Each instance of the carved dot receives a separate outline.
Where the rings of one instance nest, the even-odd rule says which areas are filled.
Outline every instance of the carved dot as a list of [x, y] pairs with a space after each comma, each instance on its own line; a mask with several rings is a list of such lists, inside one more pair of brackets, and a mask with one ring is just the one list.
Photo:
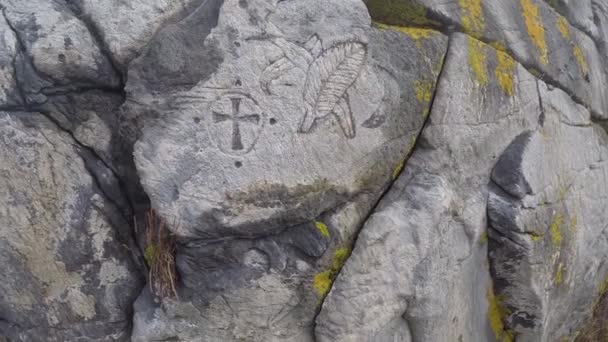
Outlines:
[[239, 79], [237, 79], [235, 83], [236, 86], [241, 86], [242, 84], [241, 80]]
[[240, 47], [240, 43], [236, 41], [234, 43], [235, 46]]
[[193, 119], [195, 123], [200, 123], [200, 118], [198, 117], [194, 117]]
[[238, 168], [242, 167], [242, 162], [238, 161], [236, 161], [234, 165], [236, 165], [234, 166]]
[[67, 62], [66, 61], [66, 56], [63, 54], [59, 54], [58, 57], [59, 61], [63, 63]]
[[276, 124], [276, 122], [277, 122], [275, 118], [270, 118], [269, 123], [272, 125]]

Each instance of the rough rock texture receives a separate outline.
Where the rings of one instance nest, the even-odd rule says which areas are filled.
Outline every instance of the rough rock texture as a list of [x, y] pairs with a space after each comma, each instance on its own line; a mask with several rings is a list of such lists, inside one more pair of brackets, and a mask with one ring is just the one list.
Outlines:
[[129, 228], [117, 207], [105, 196], [87, 170], [87, 164], [80, 150], [68, 135], [59, 131], [56, 126], [40, 114], [19, 112], [12, 113], [0, 112], [0, 119], [0, 232], [0, 293], [0, 334], [16, 341], [64, 341], [78, 339], [104, 341], [109, 339], [124, 340], [128, 335], [130, 323], [130, 306], [140, 287], [140, 280], [128, 246]]
[[[0, 0], [0, 341], [401, 341], [573, 341], [599, 323], [608, 287], [607, 178], [608, 62], [608, 1], [597, 0]], [[142, 281], [157, 247], [147, 239], [141, 218], [151, 208], [168, 221], [175, 238], [176, 298], [160, 298]]]
[[492, 173], [492, 187], [489, 199], [488, 213], [490, 221], [490, 257], [494, 277], [505, 307], [509, 308], [508, 324], [523, 341], [555, 341], [574, 337], [584, 321], [590, 316], [596, 297], [588, 294], [596, 294], [608, 272], [605, 262], [608, 253], [607, 220], [604, 213], [606, 200], [604, 189], [608, 170], [606, 163], [607, 150], [606, 146], [607, 138], [605, 131], [590, 122], [590, 113], [567, 98], [561, 90], [548, 88], [542, 84], [539, 88], [545, 116], [543, 127], [539, 130], [524, 132], [513, 141], [501, 156]]
[[370, 7], [371, 14], [379, 20], [392, 24], [421, 24], [461, 31], [491, 44], [496, 48], [510, 53], [523, 65], [533, 73], [551, 84], [557, 85], [570, 94], [579, 102], [589, 107], [595, 116], [605, 119], [608, 112], [608, 102], [605, 63], [602, 63], [596, 46], [590, 37], [574, 27], [545, 2], [540, 0], [516, 0], [512, 1], [492, 0], [366, 0]]
[[[493, 335], [487, 314], [486, 293], [492, 289], [487, 267], [487, 245], [484, 241], [489, 174], [502, 150], [523, 130], [537, 128], [541, 113], [536, 79], [509, 57], [480, 42], [457, 33], [450, 38], [450, 49], [438, 87], [429, 122], [421, 135], [417, 149], [408, 161], [403, 172], [363, 227], [352, 254], [336, 281], [316, 321], [316, 336], [319, 341], [441, 341], [448, 335], [463, 341], [492, 340]], [[485, 86], [478, 82], [468, 62], [471, 49], [488, 57], [484, 70], [496, 70], [507, 63], [510, 88], [504, 89], [498, 77], [491, 76]]]
[[[148, 91], [145, 95], [133, 93], [137, 101], [155, 90], [171, 90], [172, 76], [180, 67], [202, 71], [195, 86], [178, 92], [159, 91], [153, 100], [169, 102], [172, 110], [161, 113], [155, 124], [147, 126], [135, 149], [136, 162], [144, 186], [154, 206], [163, 216], [180, 218], [179, 235], [186, 238], [255, 237], [278, 232], [286, 226], [303, 223], [340, 204], [362, 191], [378, 192], [390, 177], [391, 172], [402, 160], [413, 138], [417, 135], [427, 111], [436, 76], [441, 66], [445, 38], [430, 30], [422, 33], [435, 39], [420, 39], [420, 52], [416, 51], [416, 41], [410, 37], [371, 29], [368, 13], [359, 1], [322, 2], [253, 2], [226, 2], [221, 8], [217, 25], [202, 42], [184, 50], [174, 47], [171, 57], [163, 51], [178, 38], [200, 32], [193, 23], [208, 14], [201, 11], [159, 34], [153, 49], [136, 61], [129, 80]], [[346, 11], [340, 20], [329, 20], [330, 13]], [[160, 64], [153, 74], [147, 68]]]
[[[253, 2], [225, 2], [218, 13], [217, 26], [198, 44], [174, 49], [172, 64], [168, 64], [165, 45], [175, 43], [175, 37], [189, 37], [209, 12], [200, 10], [158, 34], [149, 51], [133, 62], [129, 77], [129, 101], [144, 103], [154, 95], [150, 108], [160, 102], [169, 106], [151, 125], [146, 125], [135, 149], [136, 164], [153, 205], [166, 217], [179, 217], [180, 225], [174, 228], [183, 245], [177, 256], [184, 303], [166, 303], [156, 310], [148, 293], [137, 302], [134, 339], [143, 340], [164, 338], [265, 341], [275, 339], [312, 340], [312, 323], [320, 302], [348, 253], [355, 232], [385, 187], [396, 176], [428, 113], [431, 99], [447, 46], [447, 37], [433, 30], [394, 31], [387, 27], [372, 28], [365, 7], [359, 1]], [[174, 90], [179, 66], [204, 73], [203, 78], [189, 89]], [[340, 20], [332, 20], [332, 13], [346, 13]], [[148, 66], [160, 65], [152, 74]], [[183, 319], [182, 311], [194, 312]]]

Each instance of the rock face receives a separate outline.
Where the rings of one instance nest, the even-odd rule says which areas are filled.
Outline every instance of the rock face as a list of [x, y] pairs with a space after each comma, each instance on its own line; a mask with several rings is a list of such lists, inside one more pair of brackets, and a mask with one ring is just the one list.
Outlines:
[[[605, 227], [603, 187], [606, 179], [606, 132], [590, 123], [590, 113], [581, 106], [573, 103], [559, 90], [540, 85], [540, 93], [545, 115], [544, 125], [540, 130], [524, 132], [513, 141], [501, 156], [492, 173], [492, 182], [488, 208], [492, 271], [505, 306], [511, 308], [507, 320], [515, 333], [523, 339], [533, 341], [552, 341], [573, 337], [598, 298], [589, 295], [597, 292], [607, 272], [605, 262], [608, 246], [604, 231], [595, 227]], [[585, 146], [585, 152], [581, 154], [580, 146]]]
[[[143, 341], [163, 338], [264, 341], [278, 339], [311, 341], [311, 327], [320, 302], [348, 253], [359, 225], [387, 185], [396, 176], [429, 111], [431, 98], [447, 47], [447, 37], [435, 31], [422, 29], [396, 31], [385, 27], [372, 29], [366, 9], [359, 1], [277, 2], [225, 2], [218, 12], [217, 24], [201, 43], [173, 53], [175, 71], [181, 65], [209, 74], [188, 89], [172, 89], [174, 70], [169, 69], [166, 45], [174, 43], [176, 37], [191, 37], [198, 21], [209, 15], [201, 10], [157, 35], [149, 51], [136, 60], [129, 81], [129, 100], [143, 104], [155, 94], [151, 107], [159, 102], [169, 104], [153, 123], [146, 126], [135, 148], [136, 164], [153, 205], [166, 217], [179, 217], [180, 225], [173, 230], [185, 244], [177, 254], [183, 297], [181, 303], [163, 303], [163, 308], [155, 308], [146, 293], [137, 302], [134, 339]], [[148, 65], [165, 65], [151, 75]], [[348, 13], [339, 20], [330, 19], [335, 12]], [[195, 313], [182, 318], [182, 310]], [[351, 214], [353, 205], [362, 212]]]
[[[376, 192], [387, 182], [394, 167], [401, 162], [412, 140], [419, 131], [429, 104], [435, 78], [441, 66], [444, 39], [420, 39], [421, 52], [411, 53], [416, 46], [413, 38], [402, 35], [400, 44], [395, 44], [398, 36], [371, 29], [368, 15], [363, 4], [357, 1], [315, 2], [252, 2], [226, 2], [221, 8], [217, 26], [192, 49], [167, 50], [177, 37], [189, 37], [197, 27], [189, 24], [208, 14], [199, 12], [161, 33], [153, 43], [155, 48], [138, 60], [130, 77], [149, 93], [171, 84], [171, 75], [182, 66], [202, 71], [202, 79], [187, 90], [156, 93], [155, 101], [169, 102], [172, 110], [160, 113], [160, 119], [145, 128], [135, 150], [136, 163], [144, 186], [153, 204], [166, 217], [180, 217], [179, 235], [187, 238], [256, 237], [278, 232], [288, 226], [309, 221], [364, 191]], [[329, 20], [331, 13], [345, 11], [341, 19]], [[162, 66], [152, 74], [146, 69], [155, 63]], [[134, 101], [146, 97], [142, 94], [134, 93]], [[423, 31], [427, 36], [438, 36], [434, 31]], [[139, 81], [144, 77], [151, 80], [147, 83]], [[396, 57], [407, 54], [409, 59]]]
[[[0, 294], [0, 341], [392, 341], [585, 341], [579, 334], [599, 312], [608, 277], [607, 205], [608, 153], [608, 4], [603, 0], [181, 0], [0, 0]], [[150, 208], [166, 220], [177, 245], [166, 260], [178, 275], [170, 280], [178, 296], [161, 298], [152, 291], [153, 256], [159, 253], [140, 220]]]
[[127, 245], [129, 229], [118, 208], [105, 196], [87, 170], [88, 165], [68, 135], [57, 130], [56, 126], [40, 114], [17, 112], [13, 113], [1, 112], [0, 117], [0, 186], [2, 214], [0, 218], [0, 262], [2, 269], [0, 280], [2, 295], [0, 299], [0, 333], [14, 341], [62, 341], [78, 339], [101, 341], [112, 339], [126, 339], [130, 323], [130, 305], [139, 290], [141, 281]]

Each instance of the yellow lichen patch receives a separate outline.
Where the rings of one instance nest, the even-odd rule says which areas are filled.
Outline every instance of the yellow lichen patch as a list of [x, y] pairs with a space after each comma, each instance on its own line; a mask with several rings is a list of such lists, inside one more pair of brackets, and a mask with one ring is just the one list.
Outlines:
[[531, 232], [529, 232], [529, 234], [531, 237], [532, 241], [536, 242], [542, 240], [544, 238], [544, 234], [533, 231]]
[[405, 34], [415, 41], [417, 47], [421, 47], [421, 41], [428, 38], [432, 37], [434, 35], [440, 34], [439, 32], [434, 30], [422, 28], [409, 27], [390, 25], [374, 22], [374, 26], [379, 29], [384, 30], [393, 30]]
[[506, 47], [503, 42], [498, 41], [494, 41], [489, 44], [489, 45], [493, 47], [495, 49], [501, 51], [507, 51]]
[[563, 222], [563, 215], [560, 213], [558, 213], [553, 216], [552, 222], [550, 224], [549, 229], [551, 236], [552, 242], [554, 247], [559, 247], [561, 244], [563, 238], [562, 237], [561, 226]]
[[538, 6], [533, 3], [533, 0], [520, 0], [520, 5], [521, 3], [523, 17], [525, 22], [528, 34], [533, 43], [538, 50], [540, 63], [544, 64], [548, 64], [548, 50], [546, 44], [544, 27], [539, 15]]
[[326, 296], [330, 289], [332, 284], [332, 277], [331, 270], [326, 270], [315, 275], [313, 285], [319, 296], [324, 297]]
[[148, 266], [151, 266], [153, 261], [155, 257], [156, 252], [156, 248], [154, 244], [148, 244], [145, 249], [144, 252], [144, 258]]
[[555, 284], [558, 285], [562, 283], [563, 281], [564, 266], [563, 263], [559, 263], [557, 271], [555, 275], [555, 279], [554, 280]]
[[468, 37], [469, 53], [469, 66], [479, 84], [483, 86], [488, 83], [488, 76], [486, 62], [487, 58], [485, 48], [483, 43], [471, 37]]
[[495, 296], [492, 286], [487, 289], [486, 297], [488, 302], [488, 317], [490, 325], [495, 336], [497, 341], [506, 342], [512, 342], [514, 339], [514, 333], [510, 330], [505, 330], [503, 320], [510, 314], [509, 311], [504, 304], [504, 296]]
[[589, 73], [589, 70], [586, 58], [583, 53], [579, 46], [575, 44], [573, 48], [573, 53], [579, 67], [584, 77], [587, 77]]
[[395, 180], [399, 175], [403, 169], [405, 165], [405, 159], [403, 159], [396, 165], [392, 172], [391, 177], [392, 180]]
[[563, 38], [568, 39], [570, 39], [570, 34], [569, 25], [567, 21], [563, 16], [558, 14], [557, 17], [557, 27]]
[[350, 249], [348, 248], [343, 248], [345, 247], [337, 249], [332, 260], [332, 270], [336, 273], [341, 269], [350, 254]]
[[315, 275], [313, 282], [313, 286], [317, 292], [320, 297], [325, 297], [331, 288], [332, 283], [347, 259], [350, 254], [350, 249], [342, 247], [337, 249], [334, 253], [330, 269], [326, 270]]
[[485, 27], [485, 19], [483, 13], [482, 4], [482, 0], [459, 0], [459, 4], [461, 12], [461, 21], [465, 32], [470, 34], [472, 33], [481, 34]]
[[316, 221], [315, 224], [316, 229], [320, 232], [321, 235], [328, 238], [330, 237], [330, 234], [327, 225], [322, 222], [318, 221]]
[[482, 232], [479, 239], [479, 243], [482, 245], [486, 244], [488, 240], [488, 238], [487, 231], [483, 231], [485, 232]]
[[433, 93], [433, 83], [428, 81], [415, 81], [415, 94], [416, 98], [421, 104], [425, 105], [422, 115], [424, 117], [428, 116], [429, 109], [429, 105], [432, 99]]
[[497, 61], [497, 65], [495, 71], [495, 75], [499, 85], [503, 92], [509, 96], [512, 96], [514, 92], [514, 74], [516, 63], [509, 55], [501, 51], [496, 50]]

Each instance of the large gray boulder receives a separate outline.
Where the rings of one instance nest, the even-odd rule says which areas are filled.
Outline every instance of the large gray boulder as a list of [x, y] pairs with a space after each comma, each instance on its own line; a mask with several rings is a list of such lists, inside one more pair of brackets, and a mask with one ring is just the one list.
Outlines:
[[513, 141], [500, 157], [492, 173], [492, 183], [488, 204], [490, 260], [499, 295], [508, 311], [507, 326], [523, 341], [561, 341], [575, 338], [583, 322], [590, 317], [608, 273], [605, 261], [608, 256], [607, 225], [605, 188], [608, 170], [606, 144], [608, 137], [603, 129], [591, 122], [589, 111], [573, 102], [560, 89], [552, 89], [540, 83], [539, 89], [544, 111], [544, 121], [541, 129], [524, 132]]
[[[130, 71], [129, 82], [133, 81], [132, 100], [142, 102], [155, 94], [152, 104], [169, 103], [170, 110], [159, 113], [160, 118], [146, 126], [135, 148], [136, 163], [145, 189], [155, 207], [163, 216], [180, 218], [180, 225], [176, 233], [185, 238], [256, 237], [278, 232], [286, 226], [305, 222], [365, 191], [376, 192], [390, 180], [391, 172], [401, 161], [424, 120], [441, 61], [442, 39], [432, 32], [419, 53], [413, 38], [393, 33], [386, 34], [370, 28], [370, 20], [363, 4], [358, 1], [311, 2], [227, 1], [221, 7], [216, 25], [203, 40], [192, 41], [194, 24], [209, 14], [205, 6], [180, 23], [159, 34], [150, 51], [133, 64], [142, 66]], [[183, 83], [192, 85], [176, 92], [171, 86], [185, 70], [194, 70]], [[173, 46], [183, 40], [185, 46]], [[152, 72], [150, 65], [159, 65]]]
[[[360, 1], [227, 1], [217, 7], [204, 5], [187, 18], [161, 31], [145, 53], [131, 63], [126, 108], [140, 108], [144, 119], [154, 112], [158, 119], [148, 121], [135, 148], [136, 165], [153, 207], [168, 218], [179, 218], [179, 227], [172, 227], [181, 242], [176, 261], [180, 275], [180, 301], [164, 300], [157, 304], [146, 291], [136, 302], [133, 340], [172, 339], [203, 341], [312, 341], [313, 319], [343, 261], [348, 257], [355, 234], [388, 184], [397, 176], [425, 121], [447, 46], [447, 38], [436, 30], [372, 28], [366, 9]], [[217, 26], [206, 30], [210, 35], [192, 42], [194, 31], [201, 32], [212, 10], [217, 10]], [[194, 70], [185, 76], [183, 70]]]
[[[478, 41], [461, 34], [454, 34], [450, 39], [450, 47], [434, 101], [429, 122], [423, 131], [413, 155], [407, 161], [403, 172], [362, 228], [351, 256], [338, 276], [316, 319], [315, 335], [318, 341], [482, 341], [502, 340], [503, 331], [500, 326], [492, 325], [493, 287], [487, 267], [486, 209], [489, 175], [498, 156], [521, 131], [538, 127], [541, 113], [536, 79], [521, 66], [507, 56]], [[470, 57], [471, 50], [488, 57], [479, 65]], [[487, 84], [478, 81], [474, 68], [489, 74]], [[500, 66], [507, 74], [491, 73]]]
[[118, 208], [98, 187], [98, 182], [89, 172], [90, 165], [85, 151], [80, 149], [69, 135], [61, 132], [55, 125], [40, 114], [19, 112], [0, 112], [0, 119], [0, 261], [0, 336], [6, 336], [12, 341], [70, 341], [78, 339], [92, 341], [123, 340], [128, 338], [130, 323], [130, 307], [141, 286], [139, 272], [132, 259], [130, 227]]

